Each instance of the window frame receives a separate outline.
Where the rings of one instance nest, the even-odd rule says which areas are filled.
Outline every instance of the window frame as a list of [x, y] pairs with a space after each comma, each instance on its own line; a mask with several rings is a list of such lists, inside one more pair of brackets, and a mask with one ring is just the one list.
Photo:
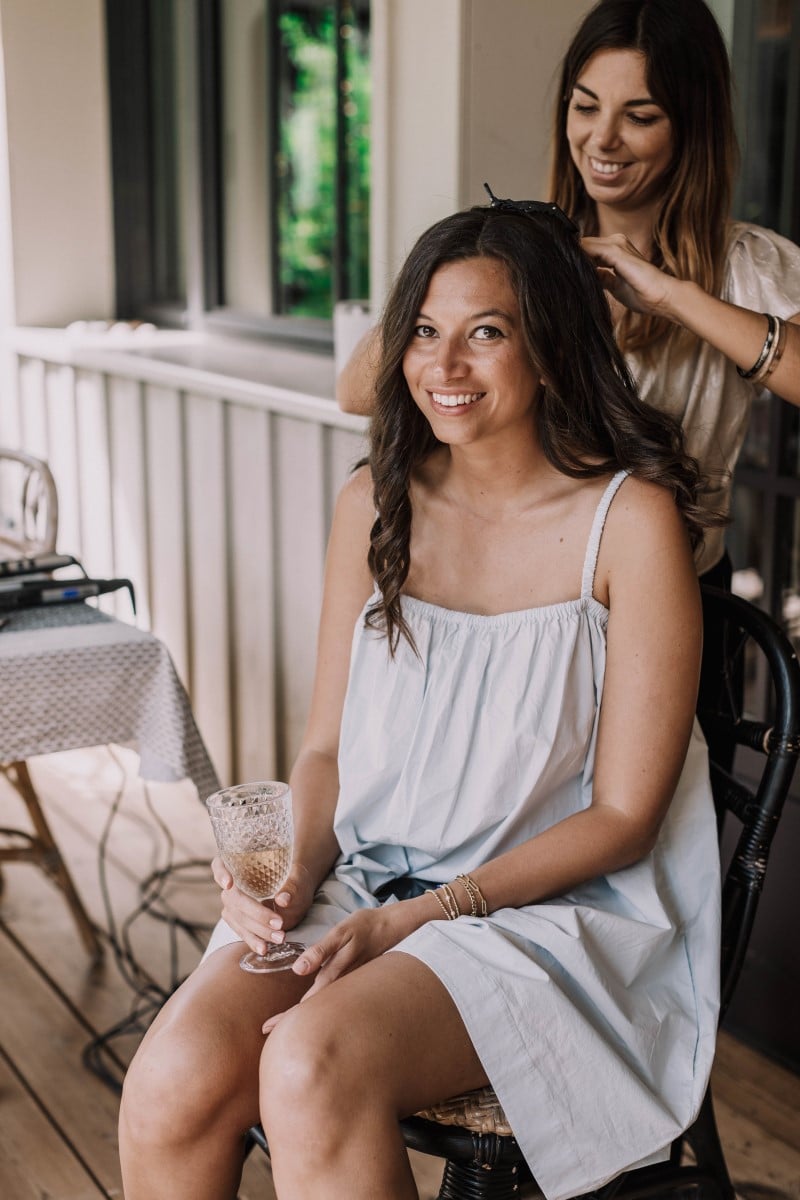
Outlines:
[[[149, 0], [105, 0], [110, 108], [117, 313], [120, 318], [151, 321], [157, 325], [200, 332], [274, 340], [328, 353], [333, 349], [332, 319], [278, 314], [269, 316], [244, 312], [221, 302], [223, 273], [222, 192], [220, 115], [221, 75], [218, 0], [175, 0], [176, 105], [180, 123], [177, 201], [184, 238], [185, 302], [156, 300], [152, 253], [154, 173], [151, 153], [156, 121], [147, 64], [150, 51]], [[348, 296], [344, 268], [348, 232], [343, 203], [346, 180], [341, 102], [337, 102], [337, 234], [332, 260], [334, 303], [340, 299], [367, 299]], [[270, 208], [275, 211], [277, 176], [269, 170]], [[274, 279], [279, 251], [273, 236], [269, 239]], [[273, 79], [278, 48], [273, 38], [268, 47]], [[337, 56], [337, 94], [341, 96], [342, 48]], [[338, 25], [347, 0], [332, 0], [339, 15]], [[272, 119], [271, 134], [277, 133]]]

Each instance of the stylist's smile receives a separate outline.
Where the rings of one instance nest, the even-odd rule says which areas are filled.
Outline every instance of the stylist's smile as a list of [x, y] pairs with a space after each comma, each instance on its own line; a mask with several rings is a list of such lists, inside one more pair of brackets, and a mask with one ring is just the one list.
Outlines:
[[616, 174], [630, 164], [627, 162], [619, 162], [605, 161], [590, 157], [589, 161], [592, 169], [601, 174], [608, 175]]

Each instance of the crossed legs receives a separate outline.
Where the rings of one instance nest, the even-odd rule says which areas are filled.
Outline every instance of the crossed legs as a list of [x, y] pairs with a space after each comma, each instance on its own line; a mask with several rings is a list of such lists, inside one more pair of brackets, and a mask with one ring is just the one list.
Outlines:
[[281, 1200], [375, 1200], [411, 1200], [417, 1195], [397, 1119], [446, 1096], [483, 1085], [487, 1079], [452, 1001], [437, 977], [417, 958], [392, 951], [340, 979], [288, 1013], [266, 1040], [259, 1031], [265, 1018], [297, 1001], [308, 983], [287, 972], [268, 977], [248, 977], [234, 966], [241, 947], [225, 947], [211, 956], [165, 1006], [144, 1041], [127, 1075], [121, 1115], [120, 1140], [126, 1200], [233, 1200], [241, 1169], [245, 1131], [260, 1117], [268, 1137], [276, 1189]]

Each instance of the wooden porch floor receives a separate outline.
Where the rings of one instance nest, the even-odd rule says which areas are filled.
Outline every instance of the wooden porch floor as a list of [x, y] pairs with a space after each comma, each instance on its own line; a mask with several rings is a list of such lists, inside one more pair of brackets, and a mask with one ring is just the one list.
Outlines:
[[[117, 1096], [81, 1059], [91, 1040], [127, 1018], [134, 1002], [133, 992], [109, 948], [109, 932], [125, 933], [144, 976], [166, 989], [174, 971], [179, 978], [196, 963], [201, 949], [189, 932], [144, 914], [125, 929], [126, 920], [140, 903], [139, 882], [172, 862], [208, 861], [213, 846], [206, 817], [190, 785], [142, 785], [136, 776], [136, 756], [127, 750], [105, 749], [77, 751], [31, 761], [31, 773], [54, 831], [88, 909], [107, 946], [105, 963], [91, 968], [64, 902], [38, 869], [20, 862], [5, 866], [0, 923], [0, 1192], [4, 1200], [96, 1200], [122, 1196], [116, 1144]], [[720, 1038], [714, 1074], [716, 1109], [728, 1161], [739, 1194], [746, 1200], [800, 1200], [800, 1079], [724, 1034]], [[164, 915], [179, 914], [183, 922], [208, 923], [217, 915], [216, 890], [205, 868], [189, 867], [168, 879], [155, 908]], [[247, 1163], [239, 1200], [274, 1200], [267, 1158], [255, 1151]], [[23, 805], [6, 780], [0, 776], [0, 826], [24, 827]], [[413, 1156], [422, 1200], [434, 1198], [441, 1169], [434, 1161]], [[113, 1042], [114, 1059], [103, 1059], [118, 1077], [136, 1046], [137, 1036], [131, 1033]]]

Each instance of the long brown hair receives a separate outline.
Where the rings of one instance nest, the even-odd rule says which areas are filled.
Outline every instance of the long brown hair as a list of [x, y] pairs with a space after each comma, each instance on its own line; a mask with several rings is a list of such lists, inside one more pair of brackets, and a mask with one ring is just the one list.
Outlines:
[[[563, 60], [555, 113], [550, 195], [590, 236], [597, 233], [597, 213], [572, 159], [566, 135], [567, 115], [575, 83], [589, 59], [601, 49], [639, 50], [645, 57], [649, 93], [670, 118], [675, 148], [653, 232], [653, 263], [671, 275], [696, 282], [706, 291], [719, 296], [727, 242], [727, 223], [738, 156], [731, 101], [731, 75], [727, 51], [715, 18], [703, 0], [600, 0], [583, 19]], [[685, 336], [679, 326], [663, 318], [627, 312], [617, 335], [624, 351], [650, 347], [661, 338]]]
[[590, 478], [623, 468], [670, 489], [695, 545], [706, 525], [716, 522], [697, 503], [702, 480], [696, 462], [685, 454], [682, 430], [675, 420], [641, 401], [613, 333], [609, 307], [593, 264], [581, 249], [577, 232], [552, 214], [524, 215], [485, 207], [458, 213], [435, 224], [420, 237], [395, 281], [382, 318], [382, 356], [377, 379], [369, 451], [377, 517], [372, 529], [368, 562], [381, 594], [367, 613], [367, 624], [386, 632], [393, 653], [401, 633], [414, 643], [402, 614], [400, 596], [409, 571], [412, 512], [410, 485], [413, 471], [440, 444], [412, 398], [403, 371], [403, 361], [434, 272], [446, 263], [484, 257], [503, 263], [517, 298], [526, 346], [537, 375], [546, 381], [534, 408], [537, 433], [545, 456], [559, 471], [576, 478]]

